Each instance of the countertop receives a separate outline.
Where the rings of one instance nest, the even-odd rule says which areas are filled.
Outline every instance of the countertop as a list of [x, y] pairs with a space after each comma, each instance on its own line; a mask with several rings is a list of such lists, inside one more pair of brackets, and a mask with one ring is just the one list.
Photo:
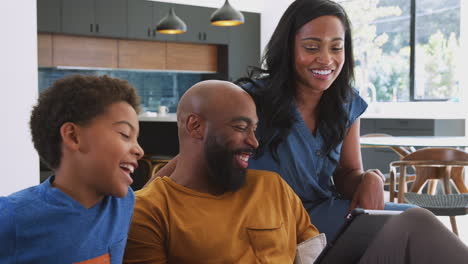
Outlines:
[[177, 120], [176, 113], [169, 113], [165, 115], [162, 116], [155, 113], [147, 114], [148, 113], [144, 113], [139, 115], [139, 121], [146, 122], [176, 122]]

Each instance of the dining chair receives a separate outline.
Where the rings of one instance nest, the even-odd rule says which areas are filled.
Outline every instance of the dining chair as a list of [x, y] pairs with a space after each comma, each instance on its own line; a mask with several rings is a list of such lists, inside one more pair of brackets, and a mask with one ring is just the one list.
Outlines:
[[[390, 181], [394, 183], [396, 182], [397, 169], [399, 169], [398, 190], [397, 195], [399, 203], [407, 202], [432, 210], [435, 215], [449, 215], [453, 233], [458, 234], [454, 211], [460, 208], [459, 201], [459, 197], [454, 198], [445, 196], [435, 195], [435, 188], [429, 186], [428, 193], [417, 197], [415, 194], [420, 194], [424, 186], [430, 181], [439, 181], [442, 183], [444, 195], [452, 195], [452, 187], [455, 187], [457, 193], [466, 195], [468, 191], [464, 183], [463, 175], [464, 167], [468, 165], [468, 153], [459, 149], [451, 148], [422, 148], [404, 157], [399, 161], [395, 161], [390, 164]], [[416, 177], [409, 191], [406, 190], [406, 172], [409, 165], [415, 168]], [[440, 205], [436, 211], [434, 208], [434, 204]], [[389, 187], [395, 189], [395, 185]], [[447, 211], [452, 213], [446, 213]]]
[[145, 158], [149, 160], [151, 164], [152, 165], [148, 176], [148, 180], [160, 169], [168, 163], [173, 157], [169, 156], [155, 155], [146, 155]]
[[[389, 147], [385, 146], [371, 146], [365, 145], [360, 148], [389, 148], [395, 152], [401, 159], [411, 153], [417, 150], [413, 147], [393, 146]], [[395, 186], [398, 184], [394, 181], [393, 183], [391, 178], [390, 173], [382, 172], [385, 177], [385, 181], [384, 185], [388, 188], [390, 195], [390, 201], [393, 202], [396, 196]], [[392, 135], [381, 133], [370, 133], [360, 136], [363, 137], [392, 137]], [[412, 182], [416, 179], [414, 174], [406, 174], [407, 179], [406, 180], [407, 183]], [[396, 174], [396, 180], [397, 182], [400, 174]]]

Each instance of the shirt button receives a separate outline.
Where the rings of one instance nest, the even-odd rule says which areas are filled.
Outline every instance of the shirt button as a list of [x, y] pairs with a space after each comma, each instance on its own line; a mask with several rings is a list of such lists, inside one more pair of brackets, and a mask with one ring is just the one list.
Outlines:
[[317, 150], [316, 153], [317, 156], [321, 156], [321, 151], [319, 150]]

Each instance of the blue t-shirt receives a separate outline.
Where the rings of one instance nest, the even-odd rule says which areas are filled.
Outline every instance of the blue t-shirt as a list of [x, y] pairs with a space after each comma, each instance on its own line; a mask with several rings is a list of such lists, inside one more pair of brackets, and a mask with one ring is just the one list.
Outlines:
[[51, 185], [54, 175], [41, 184], [15, 193], [7, 197], [0, 197], [0, 263], [5, 264], [13, 263], [24, 264], [29, 263], [33, 264], [78, 263], [90, 260], [99, 261], [94, 263], [104, 263], [121, 264], [125, 247], [135, 199], [133, 192], [130, 187], [127, 196], [123, 198], [107, 196], [99, 203], [88, 209], [69, 196]]

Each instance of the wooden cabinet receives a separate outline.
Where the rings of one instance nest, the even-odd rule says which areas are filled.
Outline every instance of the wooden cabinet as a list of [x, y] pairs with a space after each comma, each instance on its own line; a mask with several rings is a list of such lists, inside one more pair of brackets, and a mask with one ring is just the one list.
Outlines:
[[243, 12], [245, 20], [245, 23], [241, 25], [233, 27], [229, 27], [228, 63], [228, 77], [230, 81], [234, 81], [241, 77], [246, 77], [248, 66], [254, 66], [259, 67], [260, 63], [260, 15], [257, 13]]
[[167, 43], [167, 70], [203, 71], [201, 72], [218, 72], [218, 50], [216, 45], [197, 44], [181, 43]]
[[130, 69], [166, 69], [166, 43], [164, 42], [151, 41], [131, 40], [119, 40], [118, 57], [118, 64], [119, 68]]
[[45, 67], [49, 67], [53, 66], [52, 51], [52, 35], [50, 34], [38, 34], [38, 65]]
[[99, 38], [76, 36], [54, 35], [53, 38], [53, 62], [54, 66], [68, 66], [89, 67], [112, 68], [118, 68], [118, 48], [116, 39]]
[[37, 0], [37, 24], [38, 32], [48, 32], [55, 33], [61, 31], [60, 27], [60, 23], [61, 19], [60, 18], [61, 0]]
[[105, 36], [114, 37], [127, 37], [127, 0], [62, 0], [62, 15], [61, 24], [63, 33], [81, 35]]
[[226, 27], [213, 26], [210, 22], [210, 18], [215, 9], [211, 8], [202, 7], [185, 5], [174, 5], [175, 13], [187, 24], [187, 32], [182, 34], [178, 34], [176, 38], [178, 42], [205, 43], [214, 44], [228, 44], [228, 32]]
[[128, 3], [128, 38], [135, 39], [160, 40], [175, 41], [176, 35], [170, 35], [158, 33], [155, 31], [157, 23], [165, 16], [169, 13], [170, 4], [166, 3], [155, 2], [143, 0], [129, 0]]
[[112, 68], [154, 70], [163, 70], [209, 72], [218, 72], [218, 48], [216, 45], [167, 42], [136, 40], [126, 40], [110, 38], [103, 38], [80, 36], [42, 33], [38, 35], [38, 65], [44, 67], [58, 66], [81, 67]]

